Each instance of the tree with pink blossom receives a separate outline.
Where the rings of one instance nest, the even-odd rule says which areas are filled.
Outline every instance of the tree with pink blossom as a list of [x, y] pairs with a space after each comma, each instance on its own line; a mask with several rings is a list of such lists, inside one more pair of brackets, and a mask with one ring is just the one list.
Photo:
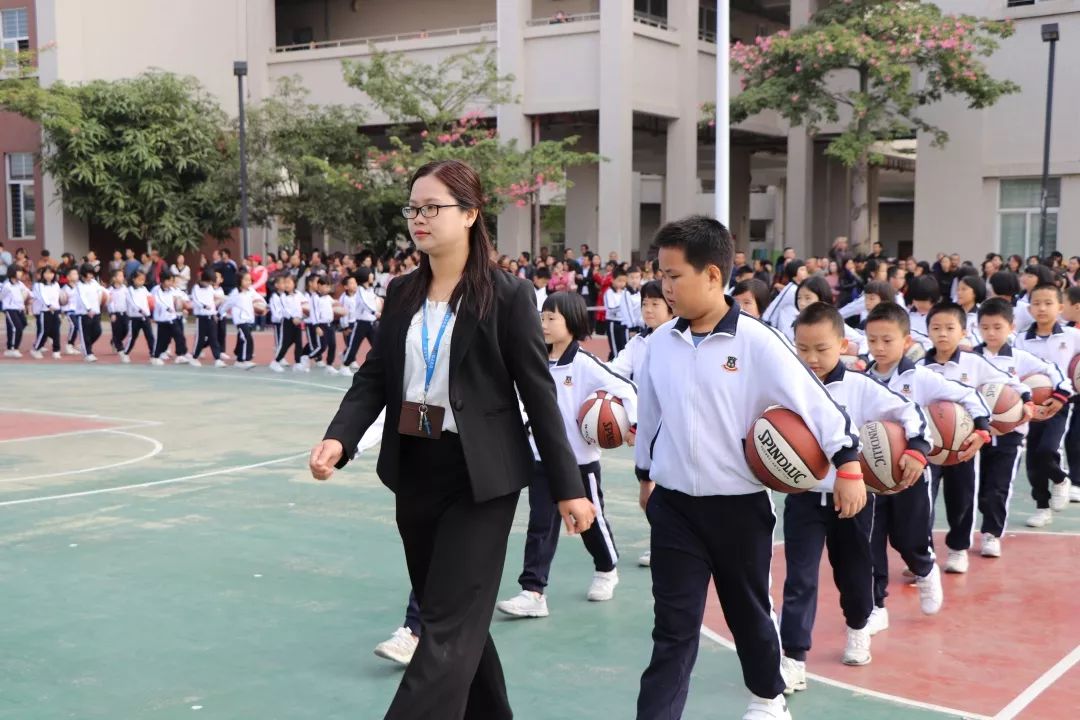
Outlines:
[[816, 13], [808, 24], [792, 31], [756, 38], [752, 44], [736, 43], [731, 50], [731, 67], [740, 73], [741, 93], [731, 101], [731, 119], [736, 123], [765, 110], [776, 111], [794, 126], [803, 126], [814, 136], [830, 125], [826, 153], [852, 169], [851, 241], [857, 246], [869, 244], [868, 174], [870, 166], [883, 162], [879, 143], [921, 136], [938, 148], [948, 141], [948, 133], [924, 119], [924, 109], [948, 95], [962, 97], [973, 110], [991, 106], [1002, 96], [1019, 90], [1014, 82], [992, 78], [984, 61], [998, 48], [998, 40], [1013, 34], [1011, 23], [943, 13], [935, 4], [918, 0], [837, 0]]

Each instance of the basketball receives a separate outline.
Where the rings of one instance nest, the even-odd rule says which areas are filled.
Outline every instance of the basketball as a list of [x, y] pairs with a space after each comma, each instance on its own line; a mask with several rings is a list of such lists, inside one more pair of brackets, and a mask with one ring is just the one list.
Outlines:
[[1075, 392], [1080, 393], [1080, 355], [1076, 355], [1071, 361], [1068, 368], [1069, 376], [1072, 382], [1073, 386]]
[[974, 431], [974, 422], [971, 416], [961, 405], [948, 401], [937, 401], [928, 406], [925, 413], [929, 416], [932, 439], [932, 448], [928, 460], [933, 464], [945, 466], [959, 464], [959, 450], [969, 435]]
[[843, 355], [856, 356], [859, 354], [859, 343], [849, 339], [846, 342]]
[[899, 424], [889, 421], [875, 421], [865, 424], [860, 431], [861, 448], [859, 457], [866, 486], [873, 492], [886, 493], [894, 492], [901, 481], [903, 473], [899, 463], [908, 446], [905, 429]]
[[799, 493], [812, 489], [821, 483], [828, 473], [831, 464], [804, 421], [797, 414], [783, 407], [775, 406], [766, 410], [750, 427], [745, 444], [746, 459], [751, 470], [757, 479], [768, 488], [785, 493]]
[[346, 307], [339, 303], [334, 303], [333, 308], [333, 316], [339, 318], [344, 317], [349, 313]]
[[1024, 422], [1024, 404], [1020, 395], [1010, 385], [995, 382], [982, 385], [977, 391], [991, 411], [991, 424], [992, 434], [1000, 435], [1010, 432]]
[[1040, 373], [1034, 373], [1021, 379], [1021, 381], [1031, 389], [1032, 400], [1035, 405], [1041, 405], [1051, 398], [1054, 390], [1054, 386], [1051, 380], [1046, 374]]
[[184, 310], [185, 303], [182, 297], [176, 296], [173, 302], [175, 311], [180, 312]]
[[256, 315], [264, 315], [268, 312], [268, 308], [267, 303], [263, 300], [260, 299], [253, 302], [253, 309]]
[[591, 445], [597, 445], [604, 449], [612, 449], [621, 446], [629, 435], [630, 422], [621, 399], [603, 391], [597, 391], [588, 396], [579, 410], [577, 418], [579, 430], [584, 440]]

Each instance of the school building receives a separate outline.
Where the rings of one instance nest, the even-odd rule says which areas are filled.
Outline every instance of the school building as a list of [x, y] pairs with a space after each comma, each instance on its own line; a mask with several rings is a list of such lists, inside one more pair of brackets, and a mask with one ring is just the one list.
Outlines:
[[[371, 45], [429, 63], [478, 47], [496, 50], [501, 73], [513, 74], [516, 102], [491, 110], [502, 136], [527, 144], [537, 139], [581, 135], [580, 147], [606, 157], [598, 166], [572, 169], [573, 188], [543, 200], [565, 212], [565, 243], [629, 257], [648, 248], [653, 231], [666, 219], [712, 210], [716, 186], [713, 130], [702, 119], [701, 104], [716, 100], [716, 0], [131, 0], [0, 0], [0, 40], [6, 49], [50, 48], [39, 57], [39, 78], [43, 84], [129, 77], [153, 67], [197, 77], [234, 117], [238, 103], [233, 61], [248, 62], [246, 102], [256, 102], [272, 93], [276, 80], [297, 75], [315, 102], [367, 104], [366, 97], [343, 82], [342, 61], [368, 57]], [[1080, 0], [936, 0], [945, 11], [1016, 20], [1016, 32], [989, 62], [994, 76], [1018, 81], [1023, 90], [985, 111], [973, 111], [950, 99], [930, 109], [925, 117], [950, 132], [946, 148], [934, 149], [922, 138], [885, 148], [886, 163], [872, 172], [870, 183], [872, 233], [892, 254], [930, 256], [947, 249], [974, 259], [991, 250], [1025, 255], [1036, 252], [1048, 47], [1039, 34], [1042, 23], [1059, 24], [1050, 176], [1050, 245], [1068, 254], [1080, 252], [1080, 135], [1073, 130], [1080, 115], [1080, 96], [1071, 90], [1080, 76]], [[815, 138], [766, 112], [732, 128], [730, 176], [718, 182], [731, 193], [731, 225], [741, 247], [772, 252], [790, 244], [800, 253], [824, 254], [836, 236], [847, 236], [850, 212], [849, 172], [823, 154], [832, 127]], [[89, 247], [108, 249], [108, 235], [64, 214], [34, 157], [40, 146], [40, 128], [15, 116], [0, 115], [0, 143], [5, 191], [0, 198], [0, 237], [9, 249], [85, 252]], [[823, 0], [731, 0], [731, 40], [746, 41], [805, 23]], [[530, 246], [531, 211], [512, 207], [498, 219], [500, 251], [511, 253]], [[273, 230], [252, 229], [252, 249], [277, 246]], [[387, 121], [372, 109], [366, 117], [374, 127]]]

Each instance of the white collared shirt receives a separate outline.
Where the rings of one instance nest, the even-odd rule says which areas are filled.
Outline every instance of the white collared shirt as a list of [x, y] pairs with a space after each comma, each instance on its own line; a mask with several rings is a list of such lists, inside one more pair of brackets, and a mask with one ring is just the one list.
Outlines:
[[[423, 307], [412, 316], [407, 333], [405, 347], [405, 364], [403, 380], [404, 400], [418, 403], [423, 402], [444, 408], [445, 412], [442, 430], [457, 433], [458, 429], [449, 398], [449, 375], [451, 340], [457, 316], [451, 313], [438, 348], [433, 377], [425, 398], [424, 390], [426, 374], [426, 364], [422, 347]], [[449, 303], [425, 301], [427, 305], [428, 351], [434, 354], [437, 337], [445, 315], [449, 310]]]

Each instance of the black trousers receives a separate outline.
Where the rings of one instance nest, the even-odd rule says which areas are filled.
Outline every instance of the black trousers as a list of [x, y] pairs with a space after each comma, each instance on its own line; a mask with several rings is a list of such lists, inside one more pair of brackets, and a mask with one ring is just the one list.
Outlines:
[[1070, 403], [1071, 411], [1065, 438], [1065, 451], [1070, 476], [1076, 484], [1080, 485], [1080, 401], [1073, 399]]
[[252, 360], [254, 349], [254, 343], [252, 333], [254, 325], [250, 323], [245, 323], [237, 326], [237, 337], [234, 352], [236, 361], [241, 362], [248, 362]]
[[995, 444], [985, 445], [980, 451], [980, 475], [978, 505], [982, 518], [980, 532], [987, 533], [1000, 538], [1004, 532], [1007, 522], [1009, 501], [1012, 494], [1012, 486], [1019, 464], [1022, 447], [1023, 436], [1013, 432], [994, 438]]
[[609, 360], [617, 356], [625, 347], [628, 341], [628, 328], [619, 321], [607, 320], [607, 331], [610, 350], [610, 355]]
[[368, 340], [370, 346], [373, 347], [375, 339], [375, 323], [368, 321], [355, 321], [352, 326], [345, 355], [343, 359], [343, 366], [348, 366], [354, 362], [361, 344], [364, 339]]
[[198, 315], [197, 319], [196, 340], [192, 354], [196, 359], [205, 347], [209, 347], [215, 361], [221, 358], [222, 346], [218, 332], [221, 321], [215, 315], [208, 316]]
[[[562, 519], [550, 494], [548, 482], [541, 463], [536, 462], [529, 488], [530, 515], [525, 544], [523, 570], [517, 581], [522, 589], [542, 593], [547, 586], [551, 565], [557, 549]], [[592, 502], [596, 515], [595, 523], [581, 535], [584, 544], [593, 559], [595, 570], [602, 572], [609, 572], [615, 569], [618, 558], [612, 531], [604, 514], [603, 492], [600, 486], [600, 462], [595, 462], [587, 465], [579, 466], [588, 499]]]
[[278, 350], [274, 360], [279, 362], [283, 359], [292, 345], [294, 352], [294, 362], [299, 363], [303, 351], [300, 327], [296, 325], [290, 320], [286, 319], [281, 323], [280, 330], [280, 340], [278, 344]]
[[68, 313], [67, 315], [69, 323], [67, 342], [70, 345], [74, 345], [79, 335], [80, 320], [78, 320], [78, 316], [72, 313]]
[[874, 599], [876, 607], [884, 607], [884, 601], [888, 594], [888, 565], [887, 544], [891, 544], [911, 570], [919, 577], [926, 577], [932, 571], [935, 560], [933, 545], [928, 538], [931, 525], [931, 487], [928, 468], [916, 483], [906, 490], [895, 495], [880, 495], [875, 498], [871, 540], [874, 580]]
[[227, 332], [227, 327], [228, 323], [227, 318], [219, 316], [215, 317], [216, 323], [216, 335], [219, 348], [223, 350], [226, 348]]
[[637, 720], [674, 720], [682, 716], [688, 694], [690, 675], [697, 655], [708, 586], [711, 579], [715, 585], [723, 612], [733, 635], [746, 686], [757, 696], [771, 698], [780, 695], [786, 686], [780, 674], [780, 640], [769, 593], [775, 515], [767, 491], [745, 495], [695, 497], [656, 486], [645, 509], [651, 528], [651, 568], [654, 602], [653, 651], [649, 666], [642, 675], [637, 706]]
[[951, 550], [967, 550], [971, 547], [975, 526], [976, 499], [979, 493], [979, 487], [981, 460], [978, 454], [972, 459], [966, 462], [948, 466], [930, 465], [932, 477], [932, 495], [934, 503], [931, 507], [931, 521], [928, 530], [929, 542], [933, 545], [932, 529], [934, 524], [937, 500], [943, 484], [946, 514], [949, 528], [946, 537], [946, 547]]
[[306, 327], [307, 331], [309, 348], [308, 354], [314, 362], [322, 361], [325, 352], [327, 365], [333, 365], [336, 353], [336, 335], [331, 324], [308, 324]]
[[874, 516], [875, 495], [869, 495], [866, 506], [854, 518], [840, 519], [835, 509], [832, 493], [805, 492], [786, 496], [784, 511], [784, 524], [786, 571], [780, 627], [781, 641], [785, 656], [804, 662], [811, 647], [812, 632], [816, 613], [822, 549], [827, 548], [834, 581], [840, 593], [840, 603], [848, 628], [863, 629], [874, 607], [873, 588], [873, 565], [871, 553], [871, 533]]
[[111, 315], [111, 342], [113, 349], [118, 352], [122, 352], [125, 346], [125, 341], [129, 328], [129, 318], [124, 314], [115, 313]]
[[151, 322], [148, 318], [140, 317], [129, 317], [129, 324], [130, 328], [124, 353], [130, 355], [134, 347], [141, 331], [146, 341], [149, 353], [155, 357], [155, 340]]
[[157, 358], [168, 349], [170, 342], [174, 342], [177, 357], [186, 355], [188, 350], [184, 330], [183, 320], [179, 318], [170, 322], [157, 322], [157, 342], [154, 350], [153, 357]]
[[93, 354], [93, 345], [100, 337], [102, 333], [101, 320], [100, 314], [91, 316], [89, 315], [82, 315], [76, 316], [80, 324], [79, 335], [81, 347], [84, 356]]
[[41, 351], [50, 339], [52, 342], [53, 352], [60, 352], [60, 316], [58, 311], [46, 311], [36, 315], [37, 333], [34, 345], [34, 350]]
[[458, 435], [445, 432], [438, 441], [401, 436], [399, 484], [396, 495], [396, 518], [404, 548], [410, 579], [419, 604], [423, 634], [385, 718], [395, 720], [500, 720], [512, 718], [501, 664], [489, 631], [519, 492], [481, 503], [472, 500], [466, 464]]
[[7, 341], [7, 350], [17, 350], [21, 344], [23, 334], [27, 324], [24, 310], [8, 310], [4, 312], [6, 321]]
[[1038, 509], [1049, 509], [1050, 491], [1050, 483], [1058, 484], [1065, 481], [1068, 477], [1061, 467], [1060, 445], [1067, 427], [1067, 417], [1062, 411], [1048, 420], [1030, 423], [1026, 461], [1026, 469], [1032, 489], [1031, 493]]

